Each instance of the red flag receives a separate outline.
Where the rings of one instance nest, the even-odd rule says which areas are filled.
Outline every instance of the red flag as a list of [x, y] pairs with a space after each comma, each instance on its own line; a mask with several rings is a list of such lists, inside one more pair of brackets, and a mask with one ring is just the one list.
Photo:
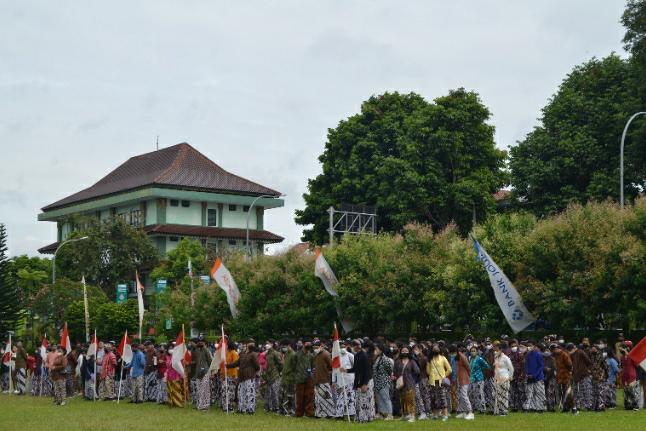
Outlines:
[[646, 371], [646, 336], [628, 353], [628, 355], [635, 363], [640, 365]]
[[130, 342], [128, 336], [127, 330], [126, 330], [122, 339], [121, 340], [117, 349], [117, 352], [122, 359], [123, 363], [128, 363], [132, 361], [133, 354]]
[[2, 361], [3, 365], [8, 366], [11, 362], [12, 350], [11, 339], [9, 339], [5, 347], [3, 356]]
[[68, 332], [67, 323], [65, 322], [61, 338], [61, 342], [60, 344], [65, 348], [66, 352], [66, 355], [70, 353], [72, 349], [70, 340]]

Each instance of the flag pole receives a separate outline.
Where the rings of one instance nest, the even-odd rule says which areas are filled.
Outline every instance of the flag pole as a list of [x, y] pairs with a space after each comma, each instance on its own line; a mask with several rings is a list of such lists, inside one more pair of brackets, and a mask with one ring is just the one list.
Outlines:
[[96, 337], [96, 330], [95, 328], [94, 336], [95, 348], [94, 369], [94, 401], [96, 401], [97, 395], [97, 384], [98, 380], [97, 371], [98, 346], [98, 341]]
[[9, 382], [9, 393], [13, 395], [13, 382], [12, 378], [13, 374], [12, 359], [12, 334], [13, 333], [9, 332]]
[[120, 378], [119, 387], [118, 391], [117, 404], [119, 404], [122, 386], [123, 378], [123, 366], [124, 362], [122, 357], [122, 363], [120, 371]]
[[[188, 377], [186, 371], [186, 369], [184, 369], [183, 382], [184, 402], [184, 406], [185, 408], [188, 401], [189, 392], [188, 389]], [[185, 326], [186, 325], [182, 324], [182, 338], [184, 343], [185, 349], [186, 351], [188, 343], [187, 345], [185, 334]], [[184, 358], [183, 356], [181, 360], [186, 366], [184, 359], [186, 355], [186, 353], [184, 353]]]
[[[227, 362], [226, 357], [227, 352], [223, 351], [224, 355], [224, 368], [223, 366], [224, 371], [225, 391], [225, 395], [226, 411], [227, 415], [229, 412], [228, 408], [229, 406], [228, 388], [227, 371], [227, 366], [226, 368]], [[221, 343], [224, 343], [224, 332], [223, 325], [221, 325], [222, 338]], [[228, 344], [227, 342], [226, 350], [228, 350]]]
[[[343, 390], [344, 404], [347, 418], [349, 423], [351, 423], [351, 422], [349, 414], [348, 399], [347, 401], [346, 386], [345, 381], [344, 372], [340, 372], [342, 382]], [[334, 323], [334, 327], [338, 338], [338, 329], [335, 321]], [[339, 360], [341, 362], [341, 357], [340, 355]], [[341, 363], [339, 364], [342, 365]]]
[[[41, 357], [41, 370], [40, 379], [39, 392], [39, 396], [42, 396], [42, 387], [44, 375], [44, 363], [45, 359], [42, 358], [42, 355], [40, 350], [39, 348], [39, 353]], [[41, 337], [41, 350], [43, 345], [43, 340]], [[45, 336], [44, 338], [46, 338], [46, 333]]]
[[82, 279], [83, 288], [84, 310], [85, 328], [86, 342], [89, 342], [89, 310], [86, 285], [85, 279], [83, 274]]

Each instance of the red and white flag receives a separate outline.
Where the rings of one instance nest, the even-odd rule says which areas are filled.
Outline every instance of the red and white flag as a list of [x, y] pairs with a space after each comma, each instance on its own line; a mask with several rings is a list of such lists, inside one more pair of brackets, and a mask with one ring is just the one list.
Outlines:
[[72, 348], [67, 326], [67, 322], [65, 322], [61, 337], [61, 341], [60, 343], [66, 351], [66, 354], [69, 354], [71, 352]]
[[48, 339], [47, 341], [46, 335], [44, 335], [41, 340], [41, 345], [39, 349], [39, 354], [41, 357], [43, 361], [45, 361], [47, 356], [47, 350], [49, 346]]
[[213, 371], [217, 372], [220, 369], [221, 365], [226, 363], [227, 347], [227, 342], [224, 333], [223, 326], [222, 324], [221, 333], [221, 339], [219, 344], [213, 356], [211, 364], [208, 371]]
[[235, 281], [226, 267], [225, 267], [220, 258], [217, 258], [214, 263], [211, 269], [210, 276], [226, 294], [231, 313], [235, 319], [238, 315], [237, 305], [240, 298], [240, 293]]
[[337, 370], [341, 368], [341, 352], [339, 339], [339, 335], [337, 327], [335, 322], [334, 327], [333, 335], [332, 358], [332, 366], [333, 370]]
[[132, 361], [133, 355], [131, 344], [128, 335], [127, 330], [126, 330], [122, 339], [121, 340], [117, 349], [117, 352], [121, 358], [124, 363], [129, 363]]
[[87, 352], [87, 356], [96, 356], [98, 348], [98, 341], [96, 335], [96, 329], [88, 347]]
[[139, 319], [139, 340], [142, 341], [142, 331], [144, 312], [145, 312], [144, 307], [143, 295], [145, 288], [140, 281], [137, 270], [136, 272], [136, 288], [138, 305]]
[[627, 354], [633, 361], [641, 366], [646, 371], [646, 337], [645, 337]]
[[184, 374], [184, 369], [183, 362], [188, 352], [185, 342], [184, 333], [184, 327], [178, 335], [175, 345], [173, 348], [171, 364], [173, 369], [179, 373], [183, 378]]

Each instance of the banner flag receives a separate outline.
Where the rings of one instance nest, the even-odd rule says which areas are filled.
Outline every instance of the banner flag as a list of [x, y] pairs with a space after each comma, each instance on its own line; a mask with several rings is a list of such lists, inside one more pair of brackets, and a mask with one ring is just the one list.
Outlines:
[[240, 298], [240, 293], [235, 281], [228, 270], [224, 265], [219, 257], [215, 261], [211, 269], [211, 277], [226, 294], [231, 313], [233, 318], [237, 318], [238, 314], [237, 305]]
[[512, 329], [516, 333], [520, 332], [536, 320], [524, 305], [520, 296], [512, 283], [482, 247], [475, 238], [471, 238], [477, 255], [477, 259], [482, 262], [487, 273], [497, 301], [504, 315]]

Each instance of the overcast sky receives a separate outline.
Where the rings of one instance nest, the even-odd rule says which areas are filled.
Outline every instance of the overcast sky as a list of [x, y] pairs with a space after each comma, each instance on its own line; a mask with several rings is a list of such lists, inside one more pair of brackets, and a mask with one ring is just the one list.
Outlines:
[[157, 134], [161, 147], [186, 141], [227, 170], [286, 193], [286, 207], [267, 211], [265, 228], [286, 238], [283, 246], [298, 243], [302, 228], [294, 223], [294, 210], [302, 207], [308, 179], [321, 172], [317, 159], [324, 147], [327, 130], [358, 111], [363, 100], [385, 91], [417, 92], [431, 101], [458, 86], [477, 91], [493, 114], [497, 146], [509, 148], [535, 126], [542, 107], [574, 65], [615, 51], [622, 54], [620, 16], [625, 5], [623, 0], [489, 1], [151, 1], [54, 1], [0, 0], [0, 219], [8, 228], [10, 254], [37, 254], [37, 248], [56, 240], [55, 223], [36, 221], [41, 207], [91, 185], [131, 156], [154, 150]]

